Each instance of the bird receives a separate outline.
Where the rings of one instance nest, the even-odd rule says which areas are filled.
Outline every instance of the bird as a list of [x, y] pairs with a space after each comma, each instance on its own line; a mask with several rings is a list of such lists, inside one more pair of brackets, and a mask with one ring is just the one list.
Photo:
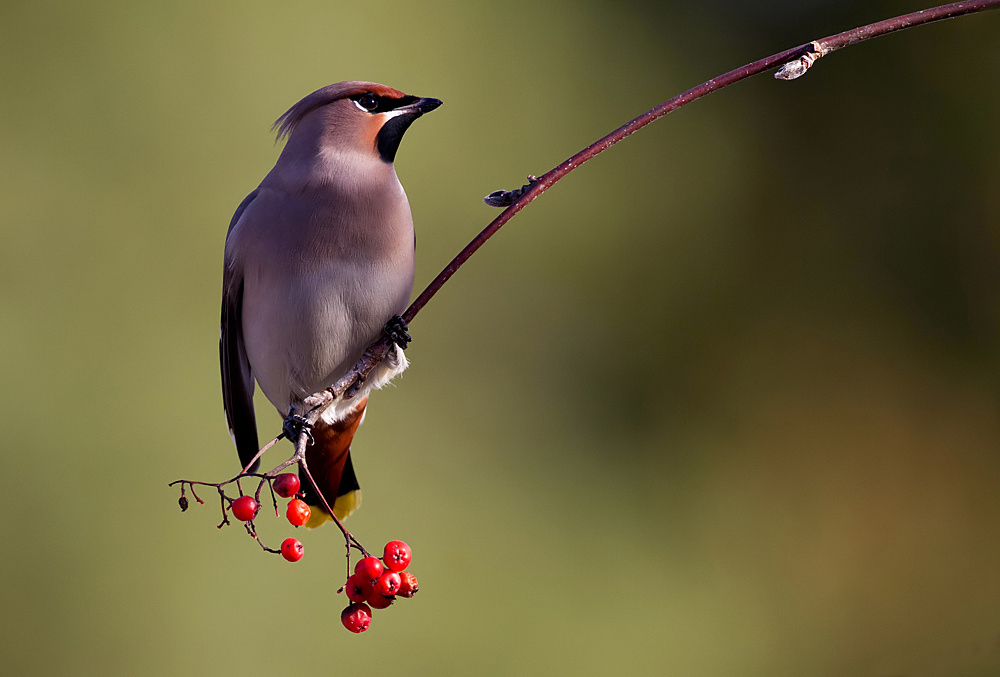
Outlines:
[[[352, 439], [365, 414], [369, 394], [406, 369], [407, 326], [400, 317], [410, 298], [414, 275], [415, 235], [409, 202], [393, 165], [403, 135], [416, 119], [442, 105], [439, 99], [413, 96], [379, 83], [349, 80], [326, 86], [304, 97], [278, 118], [273, 127], [285, 144], [273, 168], [238, 207], [231, 220], [225, 243], [220, 344], [220, 361], [224, 407], [228, 426], [243, 467], [255, 472], [259, 461], [246, 468], [259, 451], [253, 397], [256, 384], [285, 421], [285, 430], [302, 416], [304, 399], [332, 385], [352, 368], [367, 347], [387, 333], [393, 341], [388, 355], [367, 378], [352, 399], [337, 399], [309, 431], [306, 463], [337, 518], [344, 519], [360, 505], [361, 494], [350, 453]], [[308, 526], [318, 526], [331, 518], [305, 477], [301, 477], [305, 501], [313, 506]]]

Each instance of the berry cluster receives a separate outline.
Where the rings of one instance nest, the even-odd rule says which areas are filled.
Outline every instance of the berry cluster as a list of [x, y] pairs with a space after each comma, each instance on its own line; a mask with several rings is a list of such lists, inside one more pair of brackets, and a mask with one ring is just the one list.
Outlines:
[[[231, 524], [228, 515], [243, 523], [249, 535], [254, 538], [264, 551], [280, 555], [290, 562], [298, 562], [304, 555], [304, 545], [296, 538], [286, 538], [278, 550], [267, 547], [257, 535], [254, 521], [260, 510], [261, 493], [265, 486], [270, 488], [276, 516], [280, 516], [276, 495], [289, 500], [285, 514], [288, 522], [297, 527], [308, 524], [312, 510], [299, 496], [301, 485], [299, 477], [292, 473], [277, 473], [277, 468], [266, 474], [243, 472], [228, 481], [213, 483], [178, 479], [170, 485], [181, 485], [179, 504], [183, 512], [189, 507], [185, 493], [188, 489], [199, 504], [205, 503], [195, 492], [195, 485], [214, 488], [219, 493], [223, 519], [218, 528]], [[356, 538], [335, 519], [346, 539], [348, 550], [347, 564], [350, 568], [350, 551], [355, 548], [365, 555], [355, 566], [346, 583], [338, 592], [344, 591], [351, 602], [341, 613], [342, 624], [351, 632], [360, 633], [368, 629], [372, 619], [372, 609], [387, 609], [398, 597], [412, 598], [418, 590], [417, 578], [406, 570], [412, 559], [411, 548], [402, 541], [391, 541], [385, 545], [382, 558], [372, 557]], [[238, 481], [250, 478], [260, 480], [255, 494], [245, 495]], [[235, 483], [240, 495], [234, 498], [226, 494], [225, 488]]]
[[384, 609], [391, 605], [397, 597], [412, 598], [418, 590], [418, 583], [416, 577], [406, 570], [412, 559], [411, 549], [406, 543], [397, 540], [386, 543], [382, 560], [372, 556], [367, 556], [359, 561], [344, 587], [344, 591], [352, 603], [342, 611], [341, 620], [345, 627], [352, 632], [361, 633], [368, 629], [372, 619], [372, 609]]

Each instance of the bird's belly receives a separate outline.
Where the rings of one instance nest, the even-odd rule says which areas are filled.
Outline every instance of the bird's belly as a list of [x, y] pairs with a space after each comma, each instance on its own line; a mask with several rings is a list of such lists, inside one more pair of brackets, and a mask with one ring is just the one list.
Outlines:
[[247, 353], [253, 373], [263, 392], [282, 415], [287, 415], [290, 406], [331, 385], [354, 365], [366, 347], [379, 337], [387, 319], [405, 309], [412, 287], [412, 265], [340, 264], [296, 274], [266, 275], [265, 271], [255, 279], [246, 279], [243, 319]]

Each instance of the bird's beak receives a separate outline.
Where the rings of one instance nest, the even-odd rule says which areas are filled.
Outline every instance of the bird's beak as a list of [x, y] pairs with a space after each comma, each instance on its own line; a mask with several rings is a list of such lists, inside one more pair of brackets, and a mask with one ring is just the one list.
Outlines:
[[413, 114], [417, 116], [433, 111], [442, 104], [441, 100], [433, 98], [421, 98], [416, 101], [405, 106], [395, 109], [396, 111], [406, 113]]

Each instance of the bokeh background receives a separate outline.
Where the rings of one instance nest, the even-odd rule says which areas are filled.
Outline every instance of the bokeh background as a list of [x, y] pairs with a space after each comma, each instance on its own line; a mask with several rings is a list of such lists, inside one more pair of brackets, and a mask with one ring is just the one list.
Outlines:
[[[1000, 674], [1000, 23], [996, 12], [915, 29], [836, 53], [792, 84], [761, 75], [672, 114], [578, 171], [517, 217], [453, 279], [413, 323], [412, 369], [375, 399], [354, 448], [366, 504], [348, 523], [370, 547], [401, 537], [413, 545], [422, 594], [377, 615], [369, 633], [353, 637], [339, 625], [342, 541], [332, 528], [303, 534], [307, 557], [295, 566], [263, 554], [238, 526], [219, 531], [213, 503], [179, 513], [173, 478], [221, 480], [238, 469], [222, 413], [216, 361], [222, 245], [230, 215], [277, 158], [268, 125], [300, 96], [338, 79], [371, 79], [446, 102], [409, 131], [396, 162], [418, 224], [418, 288], [497, 213], [480, 202], [486, 192], [520, 185], [635, 115], [720, 72], [802, 42], [921, 7], [918, 1], [478, 2], [36, 2], [0, 6], [0, 425], [5, 446], [0, 504], [0, 662], [8, 675], [396, 674], [439, 675], [617, 674], [899, 676]], [[282, 519], [260, 519], [263, 538], [276, 544], [293, 531]], [[261, 399], [261, 435], [274, 436], [280, 422]]]

